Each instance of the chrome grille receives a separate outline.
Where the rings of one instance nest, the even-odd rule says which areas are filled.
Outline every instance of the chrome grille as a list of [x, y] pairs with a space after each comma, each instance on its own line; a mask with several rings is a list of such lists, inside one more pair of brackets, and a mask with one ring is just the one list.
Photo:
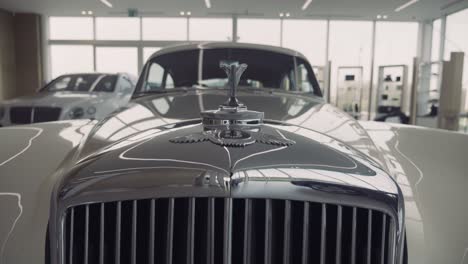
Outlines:
[[31, 123], [32, 113], [32, 108], [30, 107], [12, 107], [9, 114], [11, 123], [18, 124], [27, 124]]
[[35, 106], [34, 111], [33, 123], [44, 122], [56, 121], [59, 119], [61, 112], [61, 108], [55, 107], [36, 107]]
[[80, 263], [90, 264], [99, 263], [162, 263], [169, 264], [184, 263], [188, 264], [205, 263], [242, 263], [247, 264], [268, 263], [392, 263], [394, 221], [386, 214], [379, 211], [355, 207], [311, 202], [269, 199], [207, 198], [160, 198], [152, 199], [99, 203], [81, 205], [68, 209], [65, 220], [64, 262], [69, 264]]
[[11, 123], [16, 124], [26, 124], [44, 122], [55, 121], [59, 119], [61, 111], [61, 108], [53, 107], [12, 107], [10, 111], [10, 119]]

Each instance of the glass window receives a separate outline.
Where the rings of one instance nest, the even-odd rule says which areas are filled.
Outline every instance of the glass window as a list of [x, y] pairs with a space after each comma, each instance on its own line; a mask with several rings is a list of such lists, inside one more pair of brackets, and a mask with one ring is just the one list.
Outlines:
[[280, 46], [280, 23], [281, 23], [279, 19], [238, 19], [238, 42], [251, 43]]
[[187, 40], [187, 18], [143, 18], [142, 22], [143, 32], [143, 40], [163, 40], [172, 41], [183, 40]]
[[189, 21], [189, 40], [198, 41], [232, 41], [232, 18], [190, 18]]
[[418, 24], [411, 22], [376, 22], [376, 35], [375, 58], [377, 65], [382, 65], [386, 64], [389, 65], [404, 64], [408, 65], [412, 63], [413, 58], [416, 56], [418, 29]]
[[50, 45], [50, 52], [51, 74], [52, 78], [55, 78], [63, 74], [81, 72], [94, 72], [94, 66], [93, 47], [90, 45]]
[[49, 17], [49, 38], [53, 40], [93, 40], [93, 19], [90, 17]]
[[464, 112], [468, 112], [468, 36], [467, 32], [468, 26], [468, 8], [461, 11], [447, 16], [446, 25], [445, 50], [445, 60], [450, 60], [450, 52], [464, 52], [465, 56], [464, 61], [463, 75], [462, 84], [463, 91], [465, 94], [464, 103], [462, 100], [462, 109], [464, 106]]
[[108, 73], [124, 72], [129, 73], [133, 75], [138, 75], [138, 55], [137, 48], [131, 47], [96, 47], [96, 67], [98, 72], [110, 72]]
[[140, 40], [140, 23], [139, 18], [117, 17], [97, 17], [96, 20], [96, 38], [99, 40]]
[[324, 65], [326, 61], [326, 28], [327, 26], [326, 21], [316, 20], [283, 20], [283, 47], [289, 48], [300, 52], [305, 55], [311, 64], [315, 66], [318, 65]]
[[[410, 98], [410, 91], [409, 87], [411, 87], [413, 59], [417, 54], [418, 23], [414, 22], [377, 22], [376, 25], [375, 61], [374, 76], [379, 76], [379, 66], [390, 65], [406, 65], [408, 70], [407, 73], [407, 82], [403, 84], [406, 89], [402, 98]], [[402, 105], [402, 111], [405, 113], [409, 113], [409, 108], [410, 100], [405, 100]], [[376, 111], [376, 99], [374, 96], [372, 104], [372, 112]], [[377, 84], [375, 82], [373, 88], [375, 92], [374, 95], [377, 95]], [[377, 82], [378, 78], [373, 78]]]
[[115, 87], [118, 77], [117, 75], [107, 75], [102, 78], [99, 81], [93, 91], [98, 92], [113, 92], [115, 89]]
[[133, 91], [134, 86], [128, 79], [124, 77], [125, 78], [121, 78], [120, 83], [120, 92], [127, 93], [132, 93]]
[[[329, 36], [329, 58], [332, 62], [332, 66], [330, 80], [330, 97], [331, 101], [337, 103], [338, 86], [342, 86], [340, 82], [345, 82], [345, 85], [359, 86], [353, 88], [358, 95], [357, 98], [363, 98], [354, 103], [358, 104], [354, 107], [365, 113], [368, 108], [368, 100], [370, 85], [370, 75], [371, 71], [370, 67], [372, 44], [372, 22], [362, 21], [330, 21]], [[349, 75], [355, 76], [356, 72], [363, 76], [356, 76], [359, 81], [355, 80], [346, 80], [342, 77]], [[364, 116], [362, 118], [367, 119]]]
[[440, 50], [441, 30], [441, 19], [438, 19], [433, 22], [432, 35], [431, 57], [431, 61], [436, 61], [440, 60], [439, 55]]
[[190, 50], [188, 51], [184, 51], [168, 54], [164, 54], [153, 59], [148, 71], [145, 86], [142, 90], [147, 91], [158, 90], [168, 88], [190, 86], [197, 84], [198, 76], [198, 66], [199, 50]]
[[67, 75], [61, 76], [56, 79], [46, 86], [43, 90], [44, 91], [54, 92], [59, 91], [89, 91], [93, 86], [93, 85], [100, 75], [96, 74], [75, 74], [71, 75]]
[[198, 65], [199, 57], [199, 51], [195, 50], [183, 51], [163, 54], [152, 59], [148, 71], [146, 78], [146, 85], [139, 89], [143, 91], [157, 90], [163, 88], [169, 88], [168, 83], [172, 84], [176, 87], [190, 87], [195, 86], [224, 88], [227, 83], [226, 73], [218, 66], [223, 62], [237, 61], [248, 65], [248, 70], [243, 74], [239, 83], [239, 87], [260, 88], [269, 88], [286, 90], [290, 91], [315, 92], [319, 93], [318, 86], [315, 91], [312, 68], [307, 62], [299, 58], [295, 60], [293, 56], [268, 51], [237, 48], [222, 48], [218, 49], [209, 49], [204, 51], [202, 76], [200, 76]]
[[153, 90], [162, 88], [163, 86], [164, 68], [162, 67], [157, 63], [152, 63], [149, 69], [147, 80], [148, 89], [149, 89]]
[[152, 55], [154, 53], [160, 50], [162, 48], [156, 47], [144, 47], [143, 50], [143, 63], [145, 63]]

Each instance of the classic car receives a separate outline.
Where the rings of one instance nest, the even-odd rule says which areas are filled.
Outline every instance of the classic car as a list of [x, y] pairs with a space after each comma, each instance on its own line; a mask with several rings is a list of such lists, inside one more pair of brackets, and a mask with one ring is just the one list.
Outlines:
[[468, 198], [466, 191], [468, 184], [468, 137], [462, 134], [399, 124], [357, 121], [347, 114], [324, 101], [310, 64], [300, 53], [284, 48], [238, 43], [196, 43], [165, 48], [155, 53], [145, 64], [130, 103], [123, 109], [102, 120], [73, 120], [0, 128], [0, 263], [51, 263], [56, 264], [93, 263], [252, 263], [400, 263], [468, 263]]
[[131, 75], [124, 73], [114, 74], [92, 73], [80, 73], [78, 74], [69, 74], [60, 76], [49, 83], [34, 94], [0, 102], [0, 126], [4, 126], [73, 119], [102, 119], [114, 111], [126, 105], [131, 98], [136, 82], [136, 78]]

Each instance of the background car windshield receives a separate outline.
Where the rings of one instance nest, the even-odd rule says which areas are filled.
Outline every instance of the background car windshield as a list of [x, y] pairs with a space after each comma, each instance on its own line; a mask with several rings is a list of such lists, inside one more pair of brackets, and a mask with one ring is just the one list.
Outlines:
[[59, 77], [47, 86], [45, 88], [43, 91], [47, 91], [51, 92], [58, 91], [76, 91], [85, 92], [90, 90], [97, 79], [101, 75], [93, 74], [85, 74], [83, 75], [64, 75]]
[[102, 78], [99, 81], [96, 85], [96, 87], [92, 90], [95, 92], [113, 92], [115, 89], [116, 84], [118, 77], [117, 79], [117, 75], [107, 75]]
[[148, 65], [145, 85], [138, 90], [143, 92], [147, 91], [167, 89], [178, 87], [189, 87], [193, 86], [210, 87], [219, 87], [224, 88], [227, 83], [226, 74], [219, 66], [221, 62], [237, 61], [248, 64], [248, 68], [242, 76], [239, 85], [244, 87], [261, 88], [271, 88], [292, 91], [310, 92], [314, 91], [313, 80], [315, 80], [312, 69], [307, 62], [299, 58], [288, 55], [263, 50], [241, 49], [240, 48], [228, 49], [209, 49], [203, 51], [203, 65], [200, 73], [199, 70], [199, 51], [195, 50], [176, 52], [161, 55], [153, 59]]

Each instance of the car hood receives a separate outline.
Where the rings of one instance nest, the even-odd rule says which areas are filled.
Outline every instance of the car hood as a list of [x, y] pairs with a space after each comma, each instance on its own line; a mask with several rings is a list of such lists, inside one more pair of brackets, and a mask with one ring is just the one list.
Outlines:
[[13, 106], [40, 106], [61, 107], [65, 107], [81, 103], [97, 101], [109, 98], [111, 94], [103, 93], [72, 92], [64, 91], [62, 92], [41, 92], [31, 95], [24, 96], [14, 99], [2, 102], [4, 105]]
[[[98, 124], [89, 137], [87, 141], [83, 146], [82, 156], [86, 156], [100, 149], [132, 135], [153, 129], [157, 129], [181, 122], [200, 119], [200, 112], [207, 110], [216, 109], [226, 100], [226, 90], [212, 90], [179, 91], [151, 96], [147, 96], [134, 100], [122, 111], [110, 116]], [[385, 164], [383, 160], [372, 141], [360, 124], [352, 117], [331, 105], [326, 103], [320, 98], [314, 96], [271, 91], [253, 90], [240, 90], [237, 98], [251, 110], [265, 112], [265, 119], [274, 122], [284, 123], [296, 126], [295, 131], [301, 131], [305, 129], [312, 130], [336, 139], [362, 152], [382, 165]]]

